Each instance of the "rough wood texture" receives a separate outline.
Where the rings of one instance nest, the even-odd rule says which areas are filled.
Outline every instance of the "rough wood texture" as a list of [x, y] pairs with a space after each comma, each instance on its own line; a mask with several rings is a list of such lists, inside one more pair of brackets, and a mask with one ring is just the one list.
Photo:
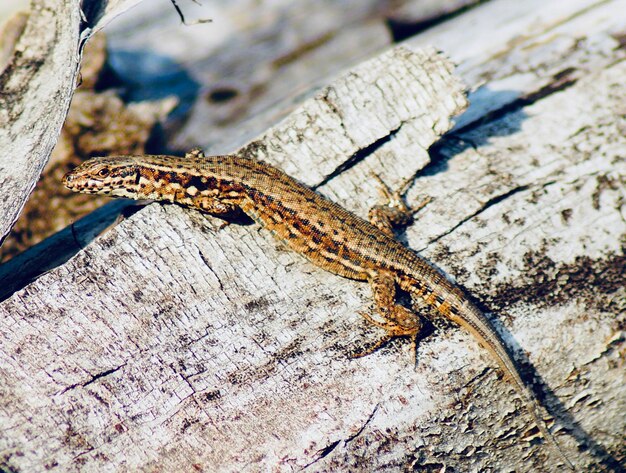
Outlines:
[[116, 72], [130, 84], [128, 95], [135, 101], [171, 93], [173, 79], [181, 96], [181, 111], [189, 112], [183, 120], [173, 120], [166, 129], [172, 147], [185, 150], [191, 145], [201, 145], [214, 154], [230, 152], [261, 134], [348, 67], [382, 52], [393, 43], [394, 31], [388, 26], [389, 18], [414, 24], [417, 32], [421, 23], [451, 12], [468, 3], [457, 0], [441, 0], [437, 4], [402, 0], [391, 2], [376, 0], [327, 1], [310, 0], [267, 2], [260, 3], [255, 0], [217, 1], [206, 0], [195, 6], [192, 2], [179, 3], [188, 19], [211, 18], [213, 22], [183, 29], [170, 4], [165, 1], [160, 9], [148, 1], [141, 4], [129, 15], [122, 16], [108, 28], [112, 58]]
[[[280, 248], [254, 226], [231, 226], [218, 231], [219, 222], [179, 208], [149, 205], [65, 263], [0, 304], [0, 426], [0, 450], [5, 467], [25, 471], [205, 470], [350, 471], [360, 470], [561, 471], [547, 448], [541, 443], [512, 387], [498, 376], [486, 352], [460, 331], [442, 326], [420, 344], [418, 366], [413, 370], [408, 344], [399, 341], [364, 359], [348, 359], [347, 353], [379, 337], [356, 313], [371, 306], [368, 286], [333, 277]], [[527, 374], [541, 379], [550, 411], [558, 418], [558, 442], [581, 471], [617, 471], [625, 456], [624, 332], [626, 304], [624, 243], [626, 239], [623, 80], [626, 69], [622, 45], [626, 26], [624, 2], [534, 2], [493, 1], [442, 24], [412, 41], [444, 45], [460, 63], [460, 71], [473, 88], [483, 81], [456, 131], [428, 154], [424, 148], [447, 127], [447, 116], [462, 103], [454, 101], [442, 110], [426, 108], [427, 94], [406, 100], [415, 90], [413, 80], [394, 88], [393, 78], [421, 77], [406, 49], [380, 58], [332, 86], [320, 100], [308, 102], [247, 146], [361, 214], [378, 196], [369, 170], [379, 172], [393, 187], [422, 167], [407, 200], [416, 204], [424, 194], [435, 197], [402, 238], [457, 278], [487, 309], [512, 345], [535, 366]], [[431, 119], [446, 116], [433, 130]], [[376, 88], [366, 85], [377, 75]]]

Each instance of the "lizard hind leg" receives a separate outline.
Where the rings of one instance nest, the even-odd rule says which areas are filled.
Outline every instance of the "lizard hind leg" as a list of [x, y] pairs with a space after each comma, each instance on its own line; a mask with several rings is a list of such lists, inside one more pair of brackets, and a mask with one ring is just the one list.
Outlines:
[[414, 217], [414, 215], [429, 203], [431, 199], [430, 197], [425, 198], [420, 204], [413, 208], [409, 207], [405, 202], [403, 197], [414, 179], [412, 178], [408, 180], [401, 186], [400, 190], [392, 191], [383, 180], [379, 176], [374, 174], [374, 178], [379, 182], [381, 193], [387, 202], [382, 205], [377, 205], [371, 208], [368, 215], [370, 222], [382, 231], [389, 236], [394, 237], [393, 228], [399, 226], [404, 226], [410, 224]]
[[395, 337], [399, 337], [406, 336], [411, 338], [415, 358], [415, 353], [418, 336], [422, 329], [423, 324], [419, 316], [403, 306], [396, 303], [396, 293], [395, 280], [392, 274], [388, 273], [380, 273], [370, 279], [370, 284], [372, 288], [374, 301], [376, 306], [377, 313], [381, 320], [374, 319], [371, 315], [364, 313], [358, 313], [372, 324], [383, 329], [388, 333], [377, 343], [372, 347], [363, 352], [358, 353], [353, 357], [362, 357], [368, 355], [382, 346]]

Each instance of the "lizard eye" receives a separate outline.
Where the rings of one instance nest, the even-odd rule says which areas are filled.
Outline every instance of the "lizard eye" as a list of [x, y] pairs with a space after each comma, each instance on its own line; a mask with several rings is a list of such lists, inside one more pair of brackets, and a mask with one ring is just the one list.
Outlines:
[[103, 168], [99, 170], [97, 174], [100, 177], [106, 177], [108, 176], [110, 172], [108, 168]]

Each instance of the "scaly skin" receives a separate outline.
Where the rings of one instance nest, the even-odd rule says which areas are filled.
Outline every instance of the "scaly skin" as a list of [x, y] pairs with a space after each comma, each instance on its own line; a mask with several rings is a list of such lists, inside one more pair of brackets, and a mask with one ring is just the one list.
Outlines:
[[524, 382], [504, 342], [489, 321], [461, 290], [454, 285], [424, 259], [395, 240], [391, 228], [393, 224], [406, 219], [407, 209], [397, 202], [391, 207], [376, 207], [370, 215], [371, 223], [357, 216], [298, 182], [277, 168], [255, 160], [236, 156], [205, 156], [194, 150], [184, 158], [169, 156], [122, 156], [90, 159], [67, 174], [63, 180], [65, 186], [76, 192], [103, 194], [134, 199], [146, 199], [167, 201], [193, 208], [218, 216], [224, 216], [241, 210], [270, 231], [281, 241], [316, 265], [335, 274], [348, 278], [367, 281], [371, 284], [378, 313], [384, 322], [377, 321], [364, 314], [366, 319], [388, 331], [384, 342], [395, 335], [416, 338], [422, 326], [419, 316], [395, 302], [396, 285], [468, 331], [490, 352], [506, 375], [517, 387], [542, 434], [554, 447], [569, 468], [573, 468], [556, 443], [540, 415], [540, 404], [533, 392]]

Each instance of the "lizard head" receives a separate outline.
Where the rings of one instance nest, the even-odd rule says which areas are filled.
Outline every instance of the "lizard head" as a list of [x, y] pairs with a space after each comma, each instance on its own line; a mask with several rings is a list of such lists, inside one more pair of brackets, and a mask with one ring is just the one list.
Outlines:
[[71, 171], [65, 174], [62, 181], [65, 187], [75, 192], [94, 194], [104, 194], [122, 197], [134, 197], [134, 191], [138, 188], [140, 175], [136, 160], [133, 156], [113, 157], [96, 158], [90, 159], [81, 164]]

